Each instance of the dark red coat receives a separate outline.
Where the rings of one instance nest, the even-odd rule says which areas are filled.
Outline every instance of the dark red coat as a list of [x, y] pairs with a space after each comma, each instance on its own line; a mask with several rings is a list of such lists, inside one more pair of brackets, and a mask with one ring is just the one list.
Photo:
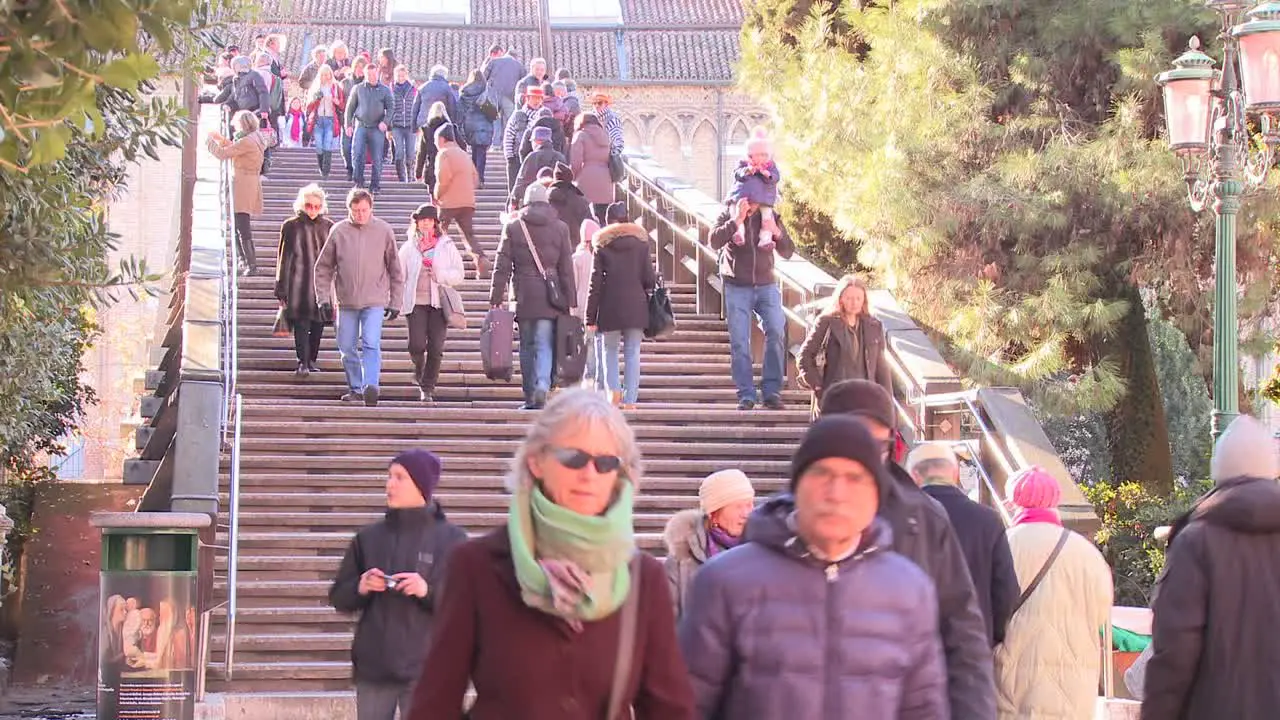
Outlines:
[[[478, 696], [469, 716], [472, 720], [600, 720], [606, 713], [620, 633], [620, 612], [586, 625], [580, 634], [556, 617], [527, 607], [520, 598], [506, 526], [454, 549], [437, 613], [433, 641], [411, 705], [410, 720], [457, 720], [462, 718], [462, 702], [470, 679]], [[676, 642], [674, 614], [663, 566], [647, 554], [643, 559], [634, 660], [626, 690], [638, 720], [693, 720], [693, 695], [687, 669]]]

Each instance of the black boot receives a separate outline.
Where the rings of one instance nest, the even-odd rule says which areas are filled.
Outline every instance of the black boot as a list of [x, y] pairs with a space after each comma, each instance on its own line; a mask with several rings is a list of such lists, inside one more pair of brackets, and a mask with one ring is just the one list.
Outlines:
[[322, 175], [326, 180], [330, 175], [332, 166], [333, 156], [333, 152], [326, 152], [321, 155], [321, 169]]
[[317, 162], [318, 168], [322, 176], [327, 176], [326, 167], [326, 153], [321, 152], [317, 154]]

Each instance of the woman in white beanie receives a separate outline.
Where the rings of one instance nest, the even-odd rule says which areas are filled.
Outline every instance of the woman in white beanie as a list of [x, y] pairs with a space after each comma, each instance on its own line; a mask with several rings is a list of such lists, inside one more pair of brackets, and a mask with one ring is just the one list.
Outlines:
[[668, 522], [664, 532], [664, 538], [668, 553], [665, 564], [677, 617], [681, 614], [693, 576], [700, 566], [720, 552], [736, 547], [740, 543], [747, 519], [754, 507], [755, 492], [748, 477], [739, 469], [726, 469], [711, 474], [702, 481], [699, 490], [699, 508], [676, 513]]

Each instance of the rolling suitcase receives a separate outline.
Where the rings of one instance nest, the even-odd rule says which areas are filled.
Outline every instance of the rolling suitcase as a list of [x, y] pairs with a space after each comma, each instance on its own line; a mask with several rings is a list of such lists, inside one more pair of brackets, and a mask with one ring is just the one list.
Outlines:
[[480, 349], [484, 374], [489, 380], [500, 380], [509, 382], [513, 376], [513, 354], [514, 324], [515, 314], [511, 310], [499, 307], [488, 311], [485, 316], [480, 337]]
[[587, 357], [584, 327], [581, 320], [575, 316], [566, 314], [557, 317], [555, 332], [555, 358], [557, 386], [567, 387], [580, 383], [585, 372]]

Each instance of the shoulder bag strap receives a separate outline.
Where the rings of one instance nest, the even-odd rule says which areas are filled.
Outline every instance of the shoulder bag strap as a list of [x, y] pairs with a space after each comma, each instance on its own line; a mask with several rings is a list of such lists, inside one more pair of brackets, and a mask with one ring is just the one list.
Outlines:
[[533, 257], [536, 266], [541, 276], [545, 278], [546, 273], [540, 260], [539, 254], [533, 242], [525, 221], [521, 217], [518, 221], [521, 227], [527, 244]]
[[1057, 543], [1036, 576], [1022, 593], [1010, 616], [1013, 617], [1034, 592], [1056, 560], [1063, 549], [1070, 535], [1070, 531], [1063, 528]]
[[[624, 704], [623, 700], [633, 664], [637, 637], [637, 621], [642, 572], [640, 551], [637, 550], [630, 561], [631, 585], [629, 593], [621, 609], [620, 637], [606, 720], [616, 720]], [[628, 712], [625, 717], [629, 719], [632, 715]]]

